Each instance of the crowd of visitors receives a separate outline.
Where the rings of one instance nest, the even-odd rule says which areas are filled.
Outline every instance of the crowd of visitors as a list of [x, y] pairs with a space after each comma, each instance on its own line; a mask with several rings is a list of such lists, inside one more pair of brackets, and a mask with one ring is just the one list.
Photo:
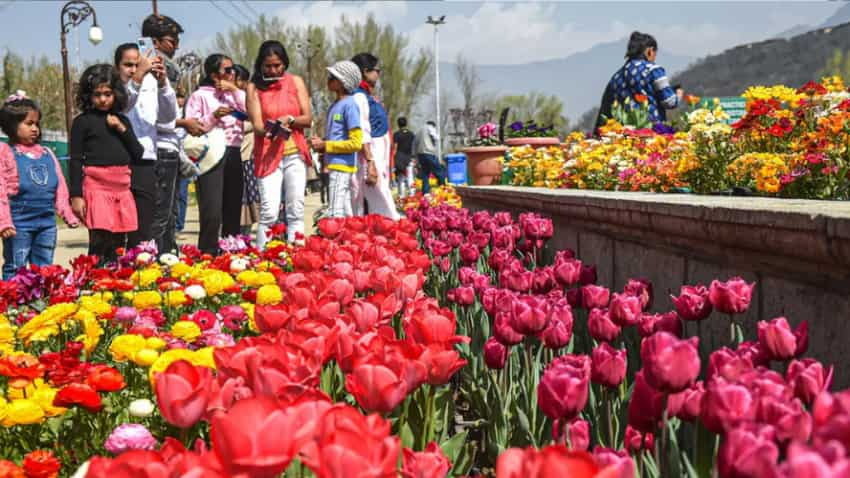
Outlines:
[[208, 56], [203, 63], [203, 78], [194, 92], [180, 89], [181, 70], [174, 60], [183, 29], [177, 21], [165, 15], [151, 15], [143, 21], [140, 41], [117, 46], [113, 64], [96, 64], [84, 70], [76, 86], [76, 115], [69, 136], [69, 169], [67, 184], [54, 153], [40, 145], [40, 112], [37, 102], [21, 91], [8, 98], [0, 109], [0, 127], [9, 138], [9, 145], [0, 143], [0, 234], [3, 240], [4, 280], [26, 264], [51, 265], [56, 242], [56, 214], [72, 228], [83, 224], [89, 230], [89, 251], [105, 262], [116, 260], [119, 249], [144, 245], [165, 253], [178, 249], [177, 234], [184, 229], [191, 181], [195, 183], [200, 225], [197, 247], [204, 253], [218, 254], [220, 238], [250, 233], [256, 223], [255, 245], [262, 251], [274, 224], [285, 221], [288, 241], [295, 244], [304, 240], [304, 203], [309, 167], [323, 177], [323, 202], [327, 201], [326, 217], [340, 217], [370, 213], [398, 220], [392, 187], [395, 182], [400, 198], [413, 194], [416, 165], [426, 193], [431, 173], [444, 183], [445, 174], [436, 155], [437, 130], [431, 121], [419, 136], [410, 131], [407, 119], [399, 116], [394, 133], [386, 110], [375, 94], [381, 75], [380, 59], [367, 51], [328, 67], [327, 88], [336, 98], [327, 111], [323, 134], [316, 130], [310, 98], [304, 79], [290, 72], [290, 59], [282, 42], [267, 40], [260, 47], [251, 71], [220, 52]]

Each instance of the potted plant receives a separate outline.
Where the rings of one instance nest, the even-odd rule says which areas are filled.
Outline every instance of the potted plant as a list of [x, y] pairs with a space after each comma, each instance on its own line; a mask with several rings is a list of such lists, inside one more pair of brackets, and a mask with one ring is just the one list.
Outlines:
[[486, 123], [478, 128], [479, 138], [471, 142], [470, 146], [461, 150], [467, 157], [468, 170], [470, 183], [474, 185], [486, 185], [499, 184], [502, 173], [504, 158], [507, 147], [500, 142], [497, 133], [497, 126], [493, 123]]
[[507, 134], [508, 138], [504, 141], [510, 147], [528, 145], [537, 148], [552, 146], [556, 146], [560, 144], [560, 140], [552, 125], [545, 127], [540, 127], [533, 120], [526, 122], [516, 121], [510, 125]]

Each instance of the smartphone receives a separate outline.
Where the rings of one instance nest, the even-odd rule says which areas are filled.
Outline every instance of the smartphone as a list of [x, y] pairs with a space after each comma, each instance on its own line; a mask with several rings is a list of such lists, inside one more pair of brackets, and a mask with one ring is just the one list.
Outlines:
[[248, 119], [248, 117], [247, 113], [238, 110], [234, 110], [229, 114], [232, 116], [241, 121], [244, 121]]
[[267, 120], [265, 123], [266, 130], [268, 134], [272, 137], [279, 137], [285, 140], [289, 138], [291, 134], [291, 130], [283, 125], [280, 121]]
[[154, 52], [155, 55], [155, 49], [152, 38], [148, 37], [142, 37], [137, 40], [137, 43], [140, 55], [144, 56], [148, 55], [148, 52]]

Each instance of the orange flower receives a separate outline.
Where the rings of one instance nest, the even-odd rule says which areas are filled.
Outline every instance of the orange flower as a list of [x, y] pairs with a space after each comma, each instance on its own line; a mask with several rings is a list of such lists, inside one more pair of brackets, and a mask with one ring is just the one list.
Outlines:
[[684, 100], [690, 105], [695, 105], [701, 101], [701, 99], [699, 96], [691, 95], [685, 95]]
[[648, 103], [648, 97], [645, 95], [638, 93], [637, 92], [634, 96], [634, 100], [639, 103], [644, 104]]
[[25, 475], [22, 469], [14, 463], [8, 460], [0, 460], [0, 478], [25, 478]]
[[27, 354], [12, 354], [4, 357], [0, 357], [0, 375], [8, 377], [8, 386], [16, 388], [24, 388], [35, 379], [43, 376], [44, 372], [44, 368], [37, 358]]

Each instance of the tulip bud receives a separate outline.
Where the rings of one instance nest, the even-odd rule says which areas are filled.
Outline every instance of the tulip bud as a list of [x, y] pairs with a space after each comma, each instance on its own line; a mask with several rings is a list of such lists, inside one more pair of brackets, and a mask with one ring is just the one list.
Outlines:
[[621, 328], [612, 321], [607, 309], [599, 308], [595, 308], [590, 310], [588, 318], [588, 327], [591, 337], [600, 342], [612, 342], [620, 335]]
[[642, 278], [637, 279], [629, 279], [624, 288], [624, 294], [636, 297], [640, 300], [642, 310], [647, 310], [652, 307], [653, 299], [653, 291], [652, 284], [648, 279]]
[[603, 308], [608, 306], [610, 292], [607, 288], [594, 285], [585, 285], [582, 289], [582, 304], [586, 309], [599, 308]]
[[625, 350], [616, 350], [604, 341], [599, 346], [595, 347], [592, 352], [592, 368], [591, 381], [596, 384], [614, 388], [622, 382], [625, 377], [627, 365], [626, 358], [627, 355]]
[[773, 360], [786, 360], [800, 355], [805, 352], [808, 344], [808, 336], [807, 332], [808, 326], [807, 321], [803, 321], [793, 333], [785, 317], [780, 317], [767, 322], [761, 320], [758, 324], [758, 331], [759, 343], [767, 352], [769, 358]]
[[484, 345], [484, 360], [488, 368], [500, 370], [504, 368], [507, 359], [510, 353], [510, 348], [501, 343], [494, 337], [490, 337]]
[[553, 420], [558, 419], [572, 420], [586, 405], [589, 393], [589, 383], [591, 363], [588, 356], [565, 355], [554, 359], [545, 369], [538, 386], [538, 403], [543, 413]]
[[618, 325], [622, 327], [636, 325], [640, 320], [642, 309], [641, 302], [638, 297], [615, 293], [610, 302], [609, 310], [611, 319]]
[[679, 297], [671, 296], [677, 312], [682, 319], [692, 321], [702, 320], [708, 317], [712, 311], [711, 301], [709, 299], [709, 291], [704, 285], [700, 284], [696, 286], [681, 286]]
[[693, 384], [700, 372], [700, 359], [698, 349], [698, 338], [694, 337], [687, 340], [681, 340], [673, 335], [666, 332], [659, 332], [643, 340], [641, 347], [641, 358], [648, 383], [654, 388], [667, 393], [678, 393]]
[[712, 281], [709, 292], [709, 299], [714, 308], [721, 312], [729, 314], [738, 314], [746, 312], [750, 304], [755, 283], [747, 284], [741, 277], [736, 277], [725, 282], [721, 282], [716, 280]]

